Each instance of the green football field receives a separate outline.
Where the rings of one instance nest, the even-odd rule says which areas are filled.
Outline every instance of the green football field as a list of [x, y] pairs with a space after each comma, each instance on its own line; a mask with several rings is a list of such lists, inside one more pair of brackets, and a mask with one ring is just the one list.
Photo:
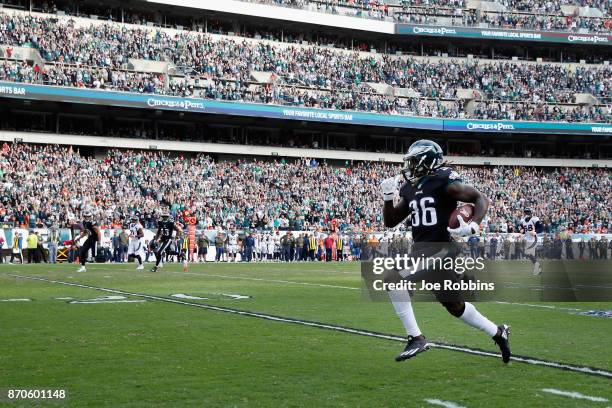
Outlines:
[[[88, 265], [87, 273], [75, 273], [75, 265], [0, 265], [0, 407], [68, 406], [73, 407], [356, 407], [612, 407], [612, 319], [578, 314], [590, 310], [611, 311], [611, 303], [477, 303], [478, 309], [495, 322], [510, 324], [512, 350], [519, 358], [504, 366], [491, 339], [448, 314], [438, 303], [418, 302], [413, 305], [421, 328], [433, 346], [431, 350], [405, 362], [396, 364], [393, 357], [403, 349], [403, 329], [389, 302], [370, 302], [361, 292], [359, 263], [217, 264], [192, 265], [186, 274], [180, 265], [167, 265], [157, 273], [135, 270], [133, 265]], [[9, 399], [9, 390], [65, 390], [66, 399]], [[530, 264], [525, 263], [516, 274], [530, 280]]]

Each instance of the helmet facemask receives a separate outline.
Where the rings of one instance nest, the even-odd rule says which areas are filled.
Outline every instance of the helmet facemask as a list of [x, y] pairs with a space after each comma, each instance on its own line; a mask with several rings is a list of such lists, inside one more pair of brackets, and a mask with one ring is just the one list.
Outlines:
[[407, 181], [413, 181], [427, 174], [429, 170], [425, 164], [426, 156], [412, 156], [406, 155], [404, 158], [404, 167], [402, 170], [402, 174]]
[[432, 148], [428, 147], [418, 147], [410, 150], [404, 157], [404, 167], [401, 172], [405, 179], [409, 182], [414, 182], [424, 176], [429, 174], [441, 166], [443, 162], [443, 159], [441, 153], [437, 152]]

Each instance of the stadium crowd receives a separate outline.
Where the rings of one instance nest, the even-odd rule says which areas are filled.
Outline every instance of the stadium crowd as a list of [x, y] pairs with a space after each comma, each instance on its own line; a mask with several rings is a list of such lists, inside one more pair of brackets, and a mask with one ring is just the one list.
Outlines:
[[[330, 0], [307, 1], [303, 0], [241, 0], [252, 2], [298, 8], [325, 13], [338, 14], [402, 23], [480, 27], [487, 26], [491, 28], [545, 31], [568, 31], [586, 33], [610, 33], [612, 26], [611, 7], [608, 1], [586, 1], [500, 0], [504, 11], [479, 11], [468, 8], [465, 0], [407, 0], [394, 2], [363, 0], [350, 0], [344, 1]], [[78, 7], [69, 2], [58, 5], [53, 1], [40, 0], [32, 0], [32, 10], [55, 14], [59, 11], [68, 15], [85, 16], [95, 15], [108, 21], [118, 21], [146, 25], [150, 24], [157, 25], [161, 24], [154, 14], [143, 10], [134, 10], [130, 8], [105, 6], [99, 7], [83, 4]], [[580, 7], [595, 7], [604, 14], [600, 17], [590, 16], [582, 16], [576, 11], [565, 14], [561, 9], [562, 5]], [[196, 18], [176, 20], [172, 25], [164, 18], [164, 26], [189, 26], [198, 24]], [[0, 0], [0, 4], [5, 4], [19, 7], [20, 0]]]
[[[610, 121], [610, 107], [589, 108], [572, 104], [575, 92], [593, 94], [602, 105], [611, 103], [612, 68], [608, 66], [576, 66], [542, 63], [537, 64], [500, 61], [479, 63], [464, 59], [423, 59], [385, 55], [379, 58], [369, 55], [317, 47], [274, 44], [268, 42], [221, 38], [185, 31], [179, 33], [130, 27], [113, 23], [93, 24], [77, 27], [73, 21], [0, 13], [0, 44], [12, 46], [31, 46], [39, 50], [47, 64], [42, 66], [13, 61], [0, 63], [0, 80], [186, 96], [310, 107], [368, 111], [392, 114], [414, 114], [426, 116], [492, 118], [491, 113], [482, 110], [466, 111], [457, 96], [460, 89], [472, 89], [486, 99], [504, 104], [498, 115], [520, 119], [583, 121]], [[185, 71], [185, 76], [167, 77], [161, 74], [136, 72], [129, 69], [129, 58], [160, 61], [169, 60]], [[417, 96], [399, 97], [380, 94], [366, 83], [377, 83], [410, 90]], [[272, 83], [258, 83], [253, 80], [252, 72], [272, 73]]]
[[412, 89], [427, 97], [453, 98], [459, 88], [482, 90], [487, 98], [508, 101], [529, 101], [568, 102], [573, 92], [587, 92], [601, 98], [603, 103], [609, 100], [612, 68], [605, 66], [584, 66], [573, 69], [566, 65], [513, 63], [505, 61], [478, 63], [460, 59], [423, 60], [386, 55], [382, 58], [324, 48], [304, 46], [285, 46], [263, 42], [240, 41], [240, 39], [217, 38], [187, 31], [175, 34], [162, 30], [139, 29], [115, 24], [92, 24], [79, 28], [71, 21], [16, 15], [0, 14], [0, 44], [20, 46], [30, 45], [39, 50], [45, 60], [54, 63], [112, 69], [126, 69], [130, 58], [160, 61], [171, 59], [176, 65], [205, 78], [219, 78], [248, 83], [252, 71], [272, 72], [286, 84], [326, 89], [351, 90], [350, 86], [371, 82]]
[[[587, 30], [594, 33], [609, 32], [612, 25], [612, 7], [608, 1], [572, 1], [568, 0], [556, 1], [532, 0], [503, 0], [497, 1], [506, 8], [503, 12], [495, 11], [487, 11], [479, 13], [473, 9], [468, 9], [466, 0], [405, 0], [392, 2], [381, 0], [319, 0], [315, 1], [303, 0], [242, 0], [244, 1], [292, 7], [327, 13], [348, 15], [373, 19], [391, 20], [403, 23], [426, 24], [439, 24], [440, 17], [451, 17], [450, 25], [480, 26], [484, 23], [493, 28], [553, 31], [570, 31]], [[564, 15], [561, 8], [563, 5], [596, 8], [603, 13], [603, 17], [583, 17], [576, 14]], [[448, 18], [443, 23], [449, 24]]]
[[[188, 263], [213, 261], [218, 262], [252, 262], [355, 261], [368, 256], [368, 247], [389, 248], [389, 254], [399, 253], [400, 248], [409, 249], [413, 243], [409, 234], [397, 233], [370, 234], [357, 232], [345, 233], [322, 231], [307, 232], [249, 231], [240, 234], [235, 230], [216, 229], [213, 236], [202, 231], [191, 237], [185, 234], [178, 235], [172, 239], [167, 251], [162, 258], [164, 263], [175, 262]], [[62, 242], [58, 229], [52, 227], [45, 236], [35, 229], [26, 233], [16, 232], [8, 247], [11, 253], [9, 262], [30, 263], [55, 263], [64, 261], [75, 262], [79, 250], [68, 242]], [[537, 251], [538, 259], [611, 259], [612, 241], [604, 236], [578, 239], [569, 231], [543, 234], [542, 241]], [[526, 249], [527, 245], [523, 233], [510, 234], [488, 233], [471, 237], [460, 244], [465, 255], [494, 260], [515, 260], [528, 259]], [[123, 263], [130, 262], [128, 251], [130, 236], [125, 229], [103, 230], [95, 261], [107, 263]], [[144, 263], [155, 260], [155, 243], [145, 239]], [[0, 236], [0, 264], [6, 262], [7, 252], [2, 250], [6, 244]], [[58, 257], [58, 247], [65, 247], [65, 251]]]
[[[206, 155], [172, 157], [161, 152], [111, 150], [102, 158], [85, 157], [71, 147], [4, 144], [0, 156], [0, 221], [28, 228], [55, 225], [65, 227], [80, 220], [84, 209], [92, 209], [100, 223], [108, 228], [121, 227], [132, 214], [138, 213], [147, 228], [154, 228], [159, 211], [167, 208], [178, 219], [188, 209], [197, 219], [197, 227], [203, 229], [253, 228], [271, 230], [303, 230], [328, 229], [333, 224], [341, 231], [370, 231], [382, 228], [379, 184], [382, 179], [399, 171], [398, 166], [376, 162], [366, 162], [336, 167], [303, 158], [294, 162], [245, 160], [216, 162]], [[459, 172], [492, 200], [486, 228], [491, 231], [516, 232], [523, 208], [531, 207], [544, 223], [548, 232], [571, 228], [577, 232], [610, 232], [611, 224], [612, 180], [608, 169], [565, 168], [545, 169], [530, 167], [460, 167]]]
[[[342, 6], [366, 9], [379, 9], [384, 14], [394, 7], [403, 7], [430, 6], [454, 8], [466, 8], [468, 3], [464, 0], [395, 0], [391, 1], [387, 0], [247, 0], [247, 1], [270, 4], [302, 8], [314, 5], [318, 7], [342, 7]], [[529, 12], [535, 12], [544, 14], [557, 13], [561, 12], [561, 6], [568, 5], [598, 8], [609, 16], [611, 7], [609, 2], [604, 0], [550, 0], [546, 1], [542, 0], [499, 0], [498, 2], [503, 5], [509, 10]]]

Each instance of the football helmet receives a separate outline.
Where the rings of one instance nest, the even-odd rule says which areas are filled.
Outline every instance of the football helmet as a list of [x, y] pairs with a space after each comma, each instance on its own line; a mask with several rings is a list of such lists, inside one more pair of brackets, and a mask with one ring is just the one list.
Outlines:
[[402, 170], [402, 174], [406, 180], [412, 182], [432, 172], [442, 166], [444, 161], [442, 148], [435, 142], [428, 140], [419, 140], [411, 145], [403, 158], [404, 166]]

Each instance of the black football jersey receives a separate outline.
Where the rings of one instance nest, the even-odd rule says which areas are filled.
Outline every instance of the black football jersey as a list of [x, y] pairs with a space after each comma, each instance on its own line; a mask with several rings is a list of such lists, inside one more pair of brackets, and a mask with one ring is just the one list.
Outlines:
[[175, 221], [159, 221], [158, 224], [158, 231], [162, 240], [167, 240], [172, 238], [173, 231], [176, 229], [174, 222]]
[[411, 225], [414, 242], [448, 242], [452, 241], [447, 229], [449, 220], [452, 213], [457, 207], [457, 200], [450, 197], [446, 190], [447, 186], [454, 182], [461, 182], [460, 174], [447, 167], [438, 168], [433, 174], [421, 178], [414, 184], [405, 182], [400, 189], [400, 195], [409, 206], [411, 214], [407, 221], [407, 225]]
[[93, 227], [97, 227], [97, 223], [94, 221], [90, 221], [84, 220], [83, 223], [83, 228], [88, 231], [89, 237], [90, 239], [94, 239], [97, 240], [98, 236]]

